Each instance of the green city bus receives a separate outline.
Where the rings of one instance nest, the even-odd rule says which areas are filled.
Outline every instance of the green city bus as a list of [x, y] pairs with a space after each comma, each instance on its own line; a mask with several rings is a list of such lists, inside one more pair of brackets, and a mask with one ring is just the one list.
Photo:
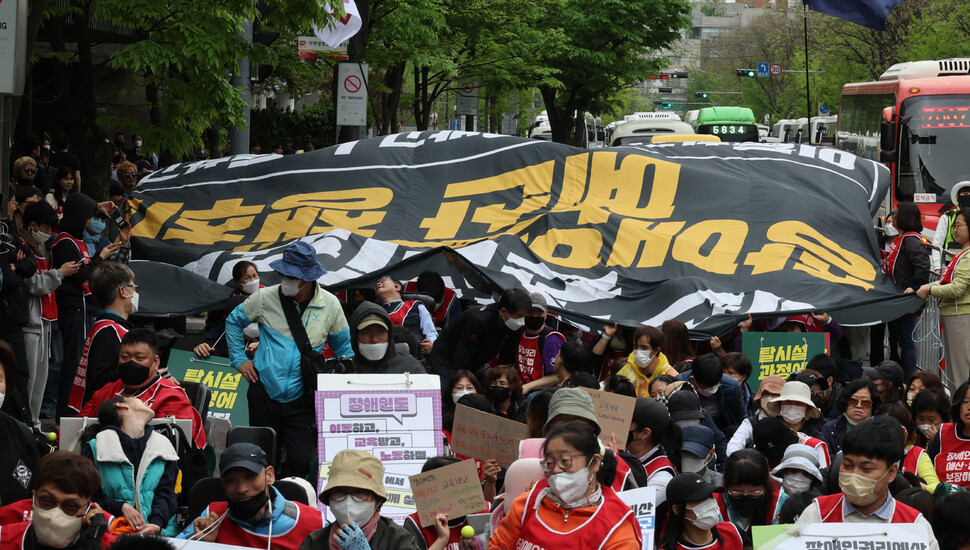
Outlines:
[[742, 107], [709, 107], [701, 109], [695, 121], [696, 133], [714, 135], [718, 137], [724, 142], [759, 142], [759, 133], [753, 112], [750, 108]]

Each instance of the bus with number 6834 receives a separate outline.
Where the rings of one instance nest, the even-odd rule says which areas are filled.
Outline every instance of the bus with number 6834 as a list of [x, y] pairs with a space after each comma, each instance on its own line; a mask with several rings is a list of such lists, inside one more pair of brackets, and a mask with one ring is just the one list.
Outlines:
[[693, 123], [697, 134], [705, 134], [714, 135], [724, 142], [756, 142], [760, 141], [759, 131], [752, 109], [744, 107], [708, 107], [700, 110], [696, 119]]

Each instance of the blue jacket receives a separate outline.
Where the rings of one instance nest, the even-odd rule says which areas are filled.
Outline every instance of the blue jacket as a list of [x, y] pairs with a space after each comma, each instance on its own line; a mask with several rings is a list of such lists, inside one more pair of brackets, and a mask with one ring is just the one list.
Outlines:
[[[270, 398], [281, 403], [291, 402], [303, 397], [303, 387], [299, 349], [290, 331], [279, 295], [279, 284], [260, 289], [232, 311], [226, 320], [226, 334], [231, 364], [235, 369], [247, 361], [242, 329], [252, 323], [259, 323], [259, 344], [253, 361], [261, 382]], [[354, 353], [351, 344], [349, 327], [340, 304], [336, 297], [317, 285], [315, 292], [301, 318], [312, 348], [319, 352], [328, 341], [336, 357], [352, 357]]]
[[[742, 396], [741, 389], [737, 381], [726, 374], [722, 374], [718, 393], [720, 400], [720, 412], [726, 426], [732, 426], [731, 434], [724, 434], [728, 437], [733, 434], [734, 429], [746, 418], [744, 400]], [[688, 370], [676, 376], [677, 380], [689, 381], [692, 374], [692, 370]]]
[[822, 427], [821, 434], [821, 439], [826, 443], [830, 456], [833, 457], [841, 451], [841, 445], [849, 427], [847, 419], [844, 414], [840, 414], [838, 417], [828, 422]]

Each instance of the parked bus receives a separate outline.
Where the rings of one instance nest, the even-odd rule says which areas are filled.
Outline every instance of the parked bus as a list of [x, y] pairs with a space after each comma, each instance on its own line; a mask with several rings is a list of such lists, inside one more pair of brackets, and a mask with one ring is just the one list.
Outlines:
[[970, 166], [965, 157], [970, 148], [970, 58], [933, 61], [919, 61], [893, 65], [875, 82], [846, 84], [842, 89], [836, 143], [838, 148], [866, 158], [886, 163], [892, 174], [891, 192], [887, 196], [885, 208], [894, 208], [901, 201], [914, 201], [923, 213], [923, 227], [935, 228], [941, 212], [950, 205], [950, 191], [957, 182], [970, 180]]
[[724, 142], [758, 142], [760, 138], [753, 111], [749, 108], [743, 107], [709, 107], [701, 109], [696, 120], [696, 133], [716, 135]]
[[837, 116], [819, 116], [811, 118], [810, 123], [808, 118], [803, 117], [794, 121], [788, 136], [788, 142], [815, 145], [834, 145], [834, 135], [836, 130]]
[[628, 145], [639, 143], [650, 143], [652, 137], [659, 134], [693, 134], [694, 132], [690, 125], [679, 120], [679, 117], [642, 117], [629, 120], [615, 126], [610, 138], [610, 146]]
[[772, 127], [766, 140], [766, 142], [773, 143], [783, 143], [788, 142], [792, 129], [796, 122], [794, 119], [783, 119], [776, 122]]

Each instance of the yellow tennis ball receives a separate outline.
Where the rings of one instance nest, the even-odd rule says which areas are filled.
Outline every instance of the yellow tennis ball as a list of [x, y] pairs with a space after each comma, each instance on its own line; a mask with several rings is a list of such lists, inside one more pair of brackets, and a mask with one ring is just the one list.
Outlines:
[[465, 525], [461, 530], [461, 536], [466, 539], [471, 538], [475, 536], [475, 531], [473, 527], [469, 525]]

